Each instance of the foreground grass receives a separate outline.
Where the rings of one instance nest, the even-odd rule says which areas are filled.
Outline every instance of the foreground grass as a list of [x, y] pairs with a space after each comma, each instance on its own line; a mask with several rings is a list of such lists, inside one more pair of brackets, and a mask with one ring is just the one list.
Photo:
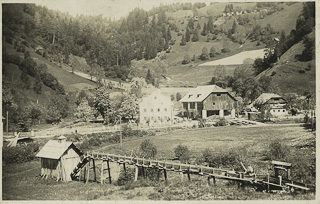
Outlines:
[[[40, 170], [40, 160], [19, 164], [3, 165], [3, 182], [2, 191], [4, 200], [93, 200], [97, 199], [106, 200], [148, 200], [146, 199], [156, 200], [248, 200], [266, 199], [271, 200], [283, 199], [288, 200], [309, 200], [314, 199], [314, 193], [301, 194], [281, 193], [272, 193], [256, 192], [251, 187], [239, 188], [235, 185], [225, 181], [217, 180], [216, 186], [207, 186], [206, 178], [202, 178], [194, 175], [191, 176], [192, 183], [188, 181], [186, 175], [183, 183], [180, 178], [176, 173], [168, 172], [168, 181], [167, 186], [163, 180], [163, 174], [161, 182], [151, 182], [139, 181], [135, 183], [130, 181], [123, 186], [119, 186], [111, 184], [102, 185], [97, 183], [91, 183], [85, 184], [82, 182], [74, 181], [66, 183], [52, 180], [41, 180], [39, 176]], [[142, 141], [148, 138], [157, 146], [158, 152], [158, 157], [173, 158], [173, 148], [180, 144], [187, 145], [192, 152], [193, 158], [200, 154], [206, 147], [218, 153], [216, 154], [227, 152], [232, 148], [245, 148], [247, 152], [247, 159], [245, 165], [252, 165], [255, 170], [263, 169], [267, 169], [268, 161], [265, 161], [265, 151], [267, 150], [269, 142], [276, 138], [280, 139], [284, 143], [294, 148], [307, 140], [314, 137], [313, 133], [299, 126], [268, 126], [244, 128], [234, 126], [226, 127], [181, 130], [159, 133], [155, 136], [150, 136], [124, 141], [122, 148], [117, 144], [107, 146], [100, 149], [100, 151], [111, 153], [125, 154], [129, 155], [131, 151], [138, 148]], [[307, 151], [304, 152], [298, 151], [292, 156], [300, 154], [301, 159], [305, 160], [313, 156]]]

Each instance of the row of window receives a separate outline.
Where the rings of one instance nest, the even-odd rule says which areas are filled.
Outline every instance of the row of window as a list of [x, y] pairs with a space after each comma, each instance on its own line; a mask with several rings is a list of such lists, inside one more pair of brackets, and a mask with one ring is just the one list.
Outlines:
[[[276, 110], [273, 110], [273, 112], [276, 112]], [[281, 110], [278, 110], [278, 112], [281, 112]], [[285, 112], [285, 110], [282, 111]]]
[[[152, 121], [156, 121], [157, 118], [159, 121], [160, 121], [164, 119], [165, 120], [169, 120], [171, 119], [167, 116], [163, 116], [165, 117], [157, 116], [159, 117], [150, 117], [151, 122]], [[148, 119], [148, 117], [144, 117], [144, 120], [147, 121]]]
[[[147, 112], [147, 108], [144, 108], [144, 112]], [[152, 108], [149, 110], [152, 112], [155, 110]], [[164, 108], [164, 111], [167, 112], [167, 108]], [[161, 109], [159, 108], [157, 110], [159, 113]]]

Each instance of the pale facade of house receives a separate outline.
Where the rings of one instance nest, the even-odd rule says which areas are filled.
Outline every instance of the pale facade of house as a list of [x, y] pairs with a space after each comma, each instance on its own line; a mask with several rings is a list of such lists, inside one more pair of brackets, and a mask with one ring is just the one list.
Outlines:
[[167, 125], [172, 123], [173, 121], [173, 104], [170, 97], [163, 95], [160, 90], [157, 90], [148, 96], [144, 97], [140, 103], [139, 104], [139, 119], [140, 125], [156, 126]]
[[264, 93], [260, 95], [252, 104], [258, 103], [264, 105], [268, 105], [270, 110], [271, 115], [276, 116], [282, 116], [288, 114], [287, 110], [286, 109], [287, 102], [286, 101], [283, 97], [277, 94], [271, 93]]

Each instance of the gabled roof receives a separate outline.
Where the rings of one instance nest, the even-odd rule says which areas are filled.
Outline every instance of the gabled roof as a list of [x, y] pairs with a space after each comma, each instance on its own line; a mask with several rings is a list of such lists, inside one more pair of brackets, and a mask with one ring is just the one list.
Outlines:
[[271, 93], [264, 93], [260, 95], [253, 103], [259, 103], [264, 104], [268, 101], [273, 98], [282, 98], [283, 100], [283, 97], [277, 94]]
[[236, 99], [229, 94], [228, 91], [216, 85], [208, 85], [206, 86], [199, 86], [192, 90], [183, 97], [180, 101], [181, 102], [201, 102], [205, 99], [212, 93], [228, 93], [235, 101]]
[[36, 156], [37, 157], [43, 158], [58, 159], [72, 146], [79, 155], [82, 155], [82, 153], [72, 142], [68, 141], [63, 141], [59, 142], [58, 140], [49, 140], [38, 153]]

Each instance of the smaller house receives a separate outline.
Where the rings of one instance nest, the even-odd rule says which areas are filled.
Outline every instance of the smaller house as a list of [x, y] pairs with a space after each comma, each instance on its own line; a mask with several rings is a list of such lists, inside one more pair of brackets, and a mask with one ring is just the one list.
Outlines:
[[148, 96], [143, 98], [141, 102], [139, 104], [139, 121], [141, 125], [158, 126], [166, 124], [171, 124], [173, 120], [173, 104], [170, 97], [166, 96], [161, 93], [161, 90], [156, 90]]
[[287, 113], [286, 107], [287, 103], [285, 99], [281, 96], [277, 94], [271, 93], [264, 93], [262, 94], [249, 106], [253, 107], [254, 104], [268, 105], [269, 106], [271, 115], [276, 116], [286, 115]]
[[71, 173], [81, 160], [83, 154], [71, 141], [66, 141], [66, 137], [61, 136], [56, 140], [49, 140], [38, 153], [36, 156], [37, 157], [41, 158], [41, 176], [51, 177], [53, 178], [57, 178], [57, 180], [61, 179], [63, 181], [71, 181]]

